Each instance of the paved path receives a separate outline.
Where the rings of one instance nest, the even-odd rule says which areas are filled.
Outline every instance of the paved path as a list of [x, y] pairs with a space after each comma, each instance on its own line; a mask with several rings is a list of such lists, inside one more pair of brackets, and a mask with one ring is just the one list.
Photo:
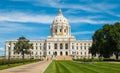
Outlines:
[[49, 65], [51, 61], [43, 61], [35, 63], [34, 63], [21, 66], [16, 67], [3, 70], [0, 71], [0, 73], [43, 73], [43, 72], [47, 67]]

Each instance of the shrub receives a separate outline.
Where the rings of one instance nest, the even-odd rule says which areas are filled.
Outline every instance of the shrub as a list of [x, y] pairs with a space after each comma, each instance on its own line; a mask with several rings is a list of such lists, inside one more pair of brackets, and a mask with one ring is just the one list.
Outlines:
[[[10, 64], [21, 63], [23, 63], [23, 61], [26, 62], [36, 62], [41, 60], [39, 59], [30, 59], [32, 60], [28, 59], [23, 59], [25, 60], [19, 59], [10, 59]], [[0, 59], [0, 65], [4, 65], [8, 64], [8, 59]]]

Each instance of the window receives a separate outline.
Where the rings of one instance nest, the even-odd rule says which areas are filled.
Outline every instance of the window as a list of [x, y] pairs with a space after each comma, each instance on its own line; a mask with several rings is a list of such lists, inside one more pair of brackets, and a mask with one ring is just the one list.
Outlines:
[[61, 57], [62, 56], [62, 52], [60, 52]]
[[41, 51], [41, 47], [40, 45], [40, 49]]
[[63, 49], [63, 45], [64, 44], [60, 43], [60, 49]]
[[49, 54], [50, 56], [50, 51]]
[[55, 57], [57, 54], [57, 52], [54, 52]]
[[68, 48], [68, 44], [66, 42], [65, 47], [67, 50]]
[[86, 46], [84, 46], [85, 51], [86, 50]]
[[36, 49], [37, 51], [37, 47], [36, 45]]
[[55, 33], [57, 33], [57, 29], [55, 29]]
[[78, 51], [78, 46], [76, 48]]
[[66, 57], [68, 54], [68, 52], [66, 52]]
[[57, 44], [54, 44], [54, 48], [57, 49]]
[[49, 44], [49, 50], [51, 48]]
[[60, 29], [60, 32], [62, 32], [62, 29]]
[[81, 49], [82, 51], [82, 46], [80, 47]]
[[82, 51], [81, 54], [82, 56]]
[[78, 51], [77, 54], [78, 56]]

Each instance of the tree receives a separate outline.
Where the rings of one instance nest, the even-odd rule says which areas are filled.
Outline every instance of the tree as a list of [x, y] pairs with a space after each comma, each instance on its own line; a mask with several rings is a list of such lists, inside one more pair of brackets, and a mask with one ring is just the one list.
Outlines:
[[[90, 48], [89, 52], [93, 54], [91, 55], [96, 55], [97, 54], [100, 56], [98, 57], [110, 58], [113, 54], [113, 53], [117, 55], [119, 54], [119, 51], [118, 50], [120, 49], [120, 45], [119, 40], [120, 42], [120, 35], [119, 37], [120, 34], [117, 33], [120, 33], [120, 29], [116, 29], [119, 28], [120, 28], [119, 24], [118, 26], [117, 24], [117, 28], [116, 26], [115, 28], [116, 24], [115, 25], [105, 24], [103, 27], [95, 32], [92, 38], [93, 40], [92, 46]], [[120, 23], [116, 23], [118, 24]]]
[[[22, 55], [22, 59], [24, 60], [24, 55], [26, 54], [30, 54], [30, 52], [31, 54], [30, 49], [33, 49], [33, 45], [29, 43], [30, 41], [24, 37], [19, 37], [19, 38], [15, 45], [14, 50], [15, 53], [18, 53]], [[23, 63], [24, 63], [24, 62], [23, 61]]]
[[117, 60], [120, 54], [120, 23], [118, 22], [116, 23], [115, 24], [113, 28], [110, 32], [110, 39], [113, 40], [109, 43], [112, 43], [111, 47], [114, 48], [114, 53], [116, 57]]

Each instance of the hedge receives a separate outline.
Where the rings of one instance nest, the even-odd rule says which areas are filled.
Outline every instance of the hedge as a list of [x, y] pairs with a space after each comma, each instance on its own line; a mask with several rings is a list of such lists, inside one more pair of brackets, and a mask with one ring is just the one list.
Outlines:
[[[25, 60], [19, 59], [11, 59], [10, 62], [10, 64], [20, 63], [27, 62], [33, 62], [40, 61], [40, 59], [30, 59], [32, 60], [28, 59], [23, 59]], [[8, 59], [0, 59], [0, 65], [4, 65], [8, 64]]]
[[113, 61], [120, 62], [120, 58], [119, 60], [107, 58], [99, 59], [100, 58], [96, 59], [87, 59], [85, 58], [81, 59], [77, 58], [79, 59], [73, 59], [73, 61], [77, 61], [86, 62], [95, 62], [93, 61], [97, 62], [100, 61], [98, 62], [105, 61]]

